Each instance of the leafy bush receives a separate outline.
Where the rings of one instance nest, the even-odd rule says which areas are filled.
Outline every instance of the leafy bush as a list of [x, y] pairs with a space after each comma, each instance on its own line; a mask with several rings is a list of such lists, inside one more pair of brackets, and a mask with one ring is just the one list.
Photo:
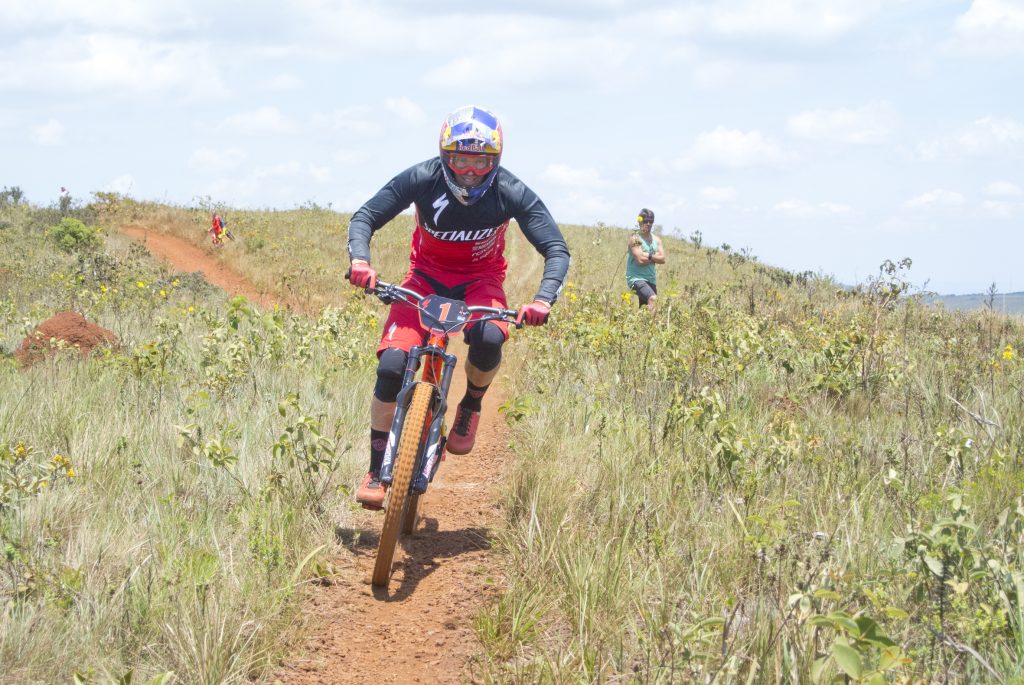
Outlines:
[[94, 250], [102, 245], [102, 240], [98, 228], [85, 225], [82, 221], [74, 218], [65, 217], [56, 225], [47, 230], [47, 236], [56, 243], [59, 248], [66, 252], [78, 252]]

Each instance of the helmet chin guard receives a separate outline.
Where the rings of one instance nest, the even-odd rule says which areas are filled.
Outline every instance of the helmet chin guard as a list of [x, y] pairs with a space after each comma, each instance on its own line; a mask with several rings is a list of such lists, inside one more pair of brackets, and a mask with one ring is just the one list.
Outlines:
[[[503, 135], [500, 123], [492, 112], [475, 106], [466, 106], [453, 111], [443, 122], [439, 138], [439, 151], [442, 169], [448, 188], [458, 201], [465, 205], [471, 205], [486, 193], [493, 183], [498, 172], [503, 146]], [[464, 172], [456, 170], [452, 162], [453, 155], [483, 155], [493, 158], [489, 170], [478, 183], [469, 183], [470, 178], [474, 180], [480, 177], [472, 175], [469, 179]]]

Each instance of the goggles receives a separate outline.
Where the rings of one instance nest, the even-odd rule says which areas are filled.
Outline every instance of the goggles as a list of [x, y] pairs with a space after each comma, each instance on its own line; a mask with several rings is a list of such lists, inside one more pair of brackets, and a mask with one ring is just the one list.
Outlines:
[[450, 153], [447, 160], [447, 164], [452, 171], [461, 176], [471, 172], [478, 176], [485, 175], [494, 167], [495, 157], [491, 155], [484, 154], [474, 155], [455, 153]]

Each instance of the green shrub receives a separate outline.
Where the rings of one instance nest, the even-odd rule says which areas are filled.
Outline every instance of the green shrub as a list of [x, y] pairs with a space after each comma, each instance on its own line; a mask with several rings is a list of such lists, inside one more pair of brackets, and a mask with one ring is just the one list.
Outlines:
[[90, 251], [98, 248], [103, 243], [98, 228], [85, 225], [82, 221], [74, 218], [65, 217], [56, 225], [48, 229], [47, 236], [62, 250], [66, 252], [75, 252]]

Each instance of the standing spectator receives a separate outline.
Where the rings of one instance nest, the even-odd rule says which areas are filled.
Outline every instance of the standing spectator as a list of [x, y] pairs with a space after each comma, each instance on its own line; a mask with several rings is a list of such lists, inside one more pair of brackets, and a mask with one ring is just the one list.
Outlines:
[[630, 236], [628, 246], [626, 276], [628, 287], [638, 295], [640, 308], [646, 306], [653, 315], [656, 309], [657, 293], [655, 264], [665, 264], [665, 255], [661, 240], [652, 234], [654, 219], [654, 212], [644, 207], [637, 216], [638, 230]]

